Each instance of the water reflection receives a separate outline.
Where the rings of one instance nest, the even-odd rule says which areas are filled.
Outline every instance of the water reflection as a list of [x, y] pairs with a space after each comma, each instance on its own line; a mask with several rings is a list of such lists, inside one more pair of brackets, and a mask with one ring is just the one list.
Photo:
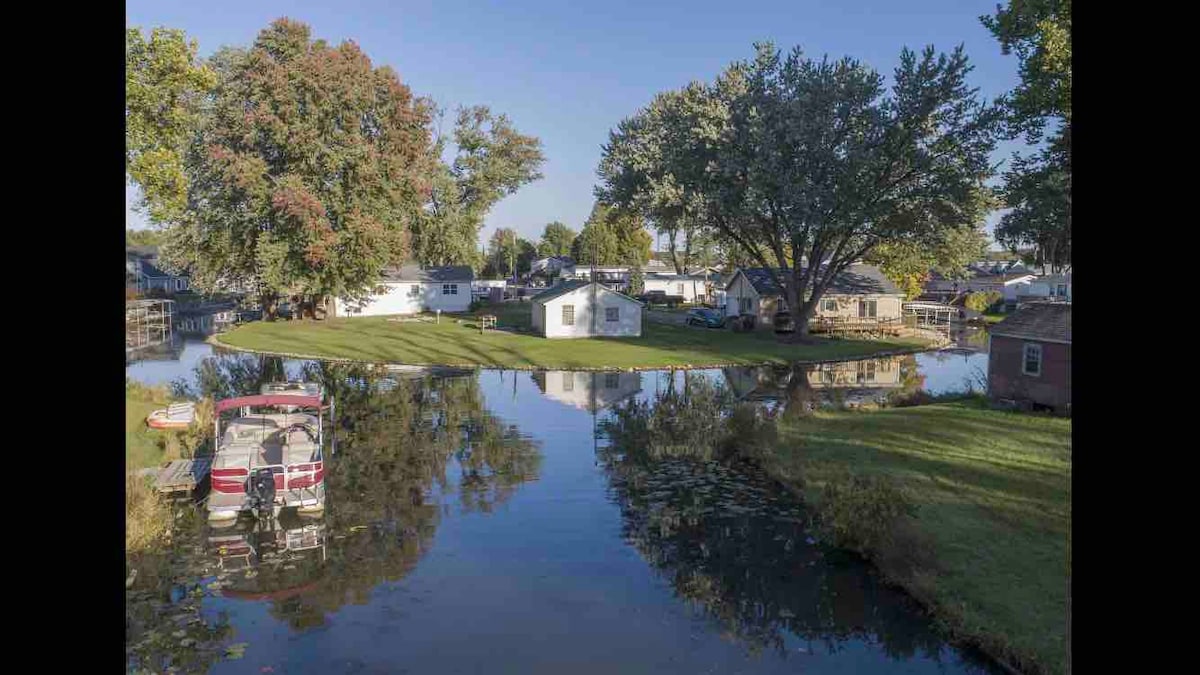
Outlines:
[[636, 395], [642, 388], [642, 372], [601, 372], [559, 371], [536, 371], [530, 374], [540, 391], [547, 397], [574, 407], [595, 412]]

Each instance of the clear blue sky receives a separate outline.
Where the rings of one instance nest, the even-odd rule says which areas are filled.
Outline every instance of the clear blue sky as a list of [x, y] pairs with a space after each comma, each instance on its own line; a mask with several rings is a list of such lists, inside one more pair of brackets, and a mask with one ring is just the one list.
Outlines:
[[[591, 209], [596, 168], [608, 131], [663, 90], [681, 87], [693, 80], [711, 80], [731, 61], [751, 57], [753, 41], [772, 40], [784, 50], [799, 44], [809, 55], [854, 56], [889, 76], [904, 45], [917, 50], [928, 43], [946, 52], [962, 42], [975, 67], [970, 81], [989, 97], [1008, 91], [1018, 82], [1016, 56], [1005, 56], [977, 17], [994, 12], [997, 0], [873, 0], [816, 2], [812, 0], [655, 2], [616, 0], [590, 3], [535, 0], [496, 2], [355, 0], [316, 2], [273, 0], [127, 0], [127, 26], [181, 28], [198, 41], [202, 57], [223, 45], [248, 45], [268, 22], [283, 15], [310, 24], [315, 36], [336, 43], [350, 38], [358, 43], [374, 63], [391, 65], [416, 94], [431, 96], [443, 107], [481, 103], [509, 116], [519, 130], [542, 139], [546, 158], [543, 178], [497, 204], [487, 218], [481, 242], [498, 227], [510, 227], [534, 241], [547, 221], [560, 220], [578, 230]], [[1019, 145], [1006, 143], [996, 154], [996, 161], [1008, 158]], [[129, 211], [126, 226], [141, 227], [145, 221]]]

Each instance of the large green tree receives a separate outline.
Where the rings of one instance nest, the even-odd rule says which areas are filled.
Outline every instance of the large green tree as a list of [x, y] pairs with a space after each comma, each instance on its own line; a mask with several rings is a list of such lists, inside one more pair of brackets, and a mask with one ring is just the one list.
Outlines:
[[[990, 200], [984, 182], [992, 173], [989, 161], [999, 117], [998, 108], [981, 101], [965, 80], [970, 68], [961, 47], [946, 55], [928, 48], [920, 55], [904, 49], [889, 93], [880, 74], [854, 59], [815, 60], [804, 57], [798, 48], [783, 56], [772, 44], [761, 44], [753, 61], [732, 64], [712, 85], [690, 85], [680, 98], [670, 171], [687, 204], [697, 204], [701, 219], [761, 266], [772, 270], [798, 325], [797, 339], [805, 339], [809, 320], [829, 285], [842, 271], [883, 243], [910, 242], [933, 244], [945, 229], [981, 224]], [[626, 182], [625, 172], [638, 170], [625, 161], [607, 162], [621, 144], [640, 144], [638, 125], [622, 125], [604, 149], [600, 194], [625, 207], [637, 202], [618, 187]]]
[[524, 185], [541, 178], [540, 167], [544, 161], [540, 139], [520, 134], [505, 115], [494, 115], [486, 105], [458, 109], [453, 135], [455, 153], [452, 162], [446, 163], [440, 159], [446, 152], [446, 137], [439, 136], [430, 151], [437, 167], [428, 204], [421, 217], [413, 223], [413, 252], [418, 261], [426, 265], [471, 264], [484, 218], [495, 203]]
[[348, 41], [336, 46], [312, 38], [307, 25], [281, 18], [260, 33], [250, 50], [222, 49], [210, 62], [219, 75], [211, 111], [199, 127], [187, 152], [189, 177], [188, 208], [181, 220], [170, 228], [163, 254], [176, 265], [191, 269], [193, 285], [204, 292], [232, 280], [257, 286], [270, 317], [277, 297], [284, 294], [335, 295], [356, 300], [370, 293], [383, 267], [407, 258], [409, 229], [428, 197], [431, 167], [429, 112], [389, 66], [375, 67], [357, 45]]
[[127, 177], [140, 187], [141, 195], [139, 206], [154, 224], [168, 224], [179, 219], [187, 204], [187, 182], [184, 169], [183, 152], [200, 116], [205, 96], [216, 85], [216, 73], [198, 60], [196, 42], [177, 29], [156, 28], [146, 37], [138, 27], [126, 28], [126, 78], [125, 111], [126, 133], [125, 166]]
[[538, 245], [538, 253], [542, 256], [566, 256], [570, 254], [572, 245], [578, 233], [557, 220], [546, 225]]
[[522, 238], [512, 228], [498, 228], [489, 239], [486, 259], [483, 272], [485, 277], [511, 277], [515, 275], [527, 274], [530, 270], [532, 263], [537, 257], [536, 247], [530, 242]]
[[1008, 120], [1011, 136], [1023, 134], [1028, 144], [1045, 144], [1031, 156], [1015, 156], [1012, 166], [1006, 171], [1001, 192], [1010, 210], [996, 227], [996, 240], [1011, 248], [1033, 246], [1035, 263], [1051, 265], [1055, 270], [1071, 264], [1071, 115], [1072, 61], [1070, 0], [1010, 0], [1008, 7], [998, 6], [995, 15], [980, 18], [1000, 43], [1004, 54], [1017, 54], [1021, 82], [1008, 99]]
[[633, 210], [617, 208], [602, 202], [596, 202], [584, 226], [572, 247], [572, 257], [582, 264], [642, 266], [650, 259], [653, 239], [645, 229], [642, 218]]
[[887, 242], [878, 245], [867, 257], [865, 261], [878, 265], [883, 273], [903, 290], [908, 300], [921, 295], [932, 270], [947, 278], [962, 280], [966, 278], [968, 265], [986, 255], [988, 243], [987, 235], [981, 228], [965, 226], [945, 230], [933, 246], [909, 241]]

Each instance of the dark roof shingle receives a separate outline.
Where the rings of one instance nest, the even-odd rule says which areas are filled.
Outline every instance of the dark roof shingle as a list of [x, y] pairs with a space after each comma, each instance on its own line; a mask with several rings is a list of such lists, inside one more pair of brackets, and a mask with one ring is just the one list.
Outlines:
[[446, 266], [422, 268], [415, 264], [407, 264], [400, 267], [390, 267], [381, 272], [385, 280], [392, 281], [447, 282], [468, 282], [474, 279], [473, 269], [469, 266]]
[[1011, 315], [993, 326], [989, 331], [992, 336], [1010, 337], [1019, 339], [1042, 340], [1071, 344], [1071, 304], [1062, 302], [1043, 302], [1024, 305]]
[[[862, 264], [855, 264], [848, 267], [836, 277], [825, 294], [888, 294], [901, 295], [902, 291], [875, 266]], [[783, 291], [776, 281], [774, 275], [766, 268], [747, 268], [741, 270], [760, 295], [782, 295]]]

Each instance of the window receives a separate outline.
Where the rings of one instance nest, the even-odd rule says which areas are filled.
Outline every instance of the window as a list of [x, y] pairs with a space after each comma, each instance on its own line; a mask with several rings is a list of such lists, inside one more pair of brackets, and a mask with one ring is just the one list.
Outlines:
[[609, 307], [605, 309], [606, 322], [619, 322], [619, 308], [615, 307]]
[[824, 302], [824, 312], [837, 313], [837, 301], [832, 299], [825, 299]]
[[605, 373], [605, 389], [615, 389], [619, 387], [619, 373]]
[[1022, 372], [1026, 375], [1035, 376], [1040, 376], [1042, 365], [1042, 345], [1033, 343], [1026, 343], [1024, 346], [1024, 352]]
[[420, 285], [415, 284], [410, 286], [409, 297], [414, 299], [420, 297], [421, 293], [421, 289]]
[[458, 288], [458, 284], [443, 284], [442, 289], [442, 295], [457, 295]]
[[186, 280], [182, 279], [175, 279], [175, 287], [176, 291], [181, 291], [185, 290], [186, 286]]
[[562, 372], [562, 387], [563, 391], [573, 391], [574, 379], [574, 372]]
[[573, 326], [575, 322], [575, 309], [574, 305], [564, 305], [562, 309], [562, 325], [567, 326]]
[[683, 294], [684, 296], [684, 284], [682, 283], [678, 283], [677, 286], [677, 294], [682, 296]]
[[859, 304], [859, 312], [858, 316], [861, 318], [873, 318], [877, 316], [877, 300], [862, 300]]
[[742, 297], [739, 300], [739, 312], [742, 314], [747, 314], [751, 313], [752, 303], [752, 298]]
[[876, 370], [876, 365], [874, 361], [860, 361], [858, 366], [857, 379], [858, 383], [874, 382], [876, 377], [875, 368]]
[[1067, 293], [1067, 288], [1066, 284], [1057, 284], [1056, 295], [1060, 297], [1066, 297]]

